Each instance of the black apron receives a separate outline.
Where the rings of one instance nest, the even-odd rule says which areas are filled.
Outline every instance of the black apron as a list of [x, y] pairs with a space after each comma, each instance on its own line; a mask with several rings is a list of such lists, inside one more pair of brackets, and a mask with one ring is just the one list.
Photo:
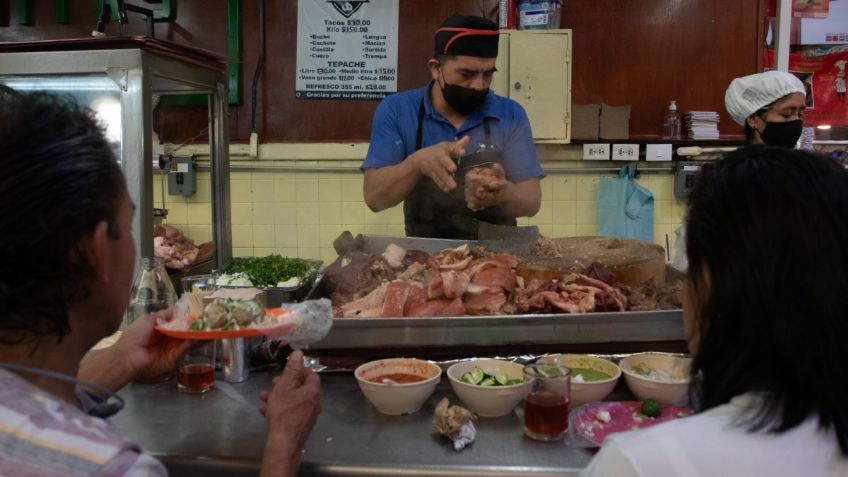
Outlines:
[[[448, 193], [444, 192], [428, 177], [422, 178], [404, 202], [405, 230], [407, 236], [453, 239], [474, 240], [478, 239], [478, 222], [483, 221], [494, 224], [515, 226], [517, 222], [515, 218], [507, 215], [498, 207], [492, 207], [477, 211], [470, 210], [466, 205], [464, 186], [464, 175], [470, 168], [483, 163], [503, 163], [502, 153], [492, 147], [489, 122], [490, 118], [484, 118], [483, 123], [486, 148], [481, 152], [463, 157], [456, 174], [457, 188]], [[423, 123], [425, 112], [423, 98], [419, 108], [415, 151], [422, 149]]]

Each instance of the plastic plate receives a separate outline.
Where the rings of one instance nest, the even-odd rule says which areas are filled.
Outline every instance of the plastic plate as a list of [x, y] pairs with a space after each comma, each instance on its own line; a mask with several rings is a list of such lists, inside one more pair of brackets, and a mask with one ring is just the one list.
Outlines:
[[[291, 327], [291, 323], [283, 322], [262, 327], [251, 327], [234, 330], [195, 330], [177, 329], [156, 325], [154, 329], [167, 336], [180, 339], [195, 340], [213, 340], [266, 335], [272, 333], [277, 334], [285, 330], [286, 327]], [[286, 313], [278, 308], [265, 308], [266, 315], [279, 316]]]
[[260, 329], [254, 328], [246, 328], [235, 330], [212, 330], [206, 331], [184, 330], [179, 330], [167, 328], [158, 325], [154, 328], [166, 336], [180, 339], [193, 340], [210, 340], [225, 339], [241, 337], [258, 336], [262, 335]]

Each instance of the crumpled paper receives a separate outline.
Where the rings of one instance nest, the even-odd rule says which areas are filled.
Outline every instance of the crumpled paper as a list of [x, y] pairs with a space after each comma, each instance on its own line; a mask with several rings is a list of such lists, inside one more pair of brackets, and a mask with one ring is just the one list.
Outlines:
[[455, 450], [460, 451], [473, 442], [476, 437], [476, 429], [473, 423], [477, 417], [474, 413], [460, 406], [456, 405], [451, 406], [448, 398], [443, 398], [435, 408], [435, 417], [433, 421], [433, 427], [441, 434], [447, 437], [453, 441]]

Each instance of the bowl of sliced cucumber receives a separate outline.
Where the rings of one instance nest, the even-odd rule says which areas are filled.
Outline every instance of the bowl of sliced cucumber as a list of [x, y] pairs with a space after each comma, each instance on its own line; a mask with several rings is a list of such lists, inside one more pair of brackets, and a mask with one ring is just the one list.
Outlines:
[[523, 384], [523, 366], [509, 361], [494, 359], [479, 358], [463, 361], [452, 365], [446, 372], [454, 392], [467, 407], [481, 417], [500, 417], [508, 414], [522, 401], [524, 393]]

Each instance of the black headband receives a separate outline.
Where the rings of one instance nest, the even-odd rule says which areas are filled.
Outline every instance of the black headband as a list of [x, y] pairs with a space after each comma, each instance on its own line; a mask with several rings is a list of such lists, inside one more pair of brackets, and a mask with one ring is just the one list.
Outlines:
[[435, 43], [434, 56], [447, 55], [459, 55], [486, 58], [497, 58], [498, 50], [499, 31], [496, 24], [490, 20], [480, 17], [453, 15], [445, 21], [435, 33]]

